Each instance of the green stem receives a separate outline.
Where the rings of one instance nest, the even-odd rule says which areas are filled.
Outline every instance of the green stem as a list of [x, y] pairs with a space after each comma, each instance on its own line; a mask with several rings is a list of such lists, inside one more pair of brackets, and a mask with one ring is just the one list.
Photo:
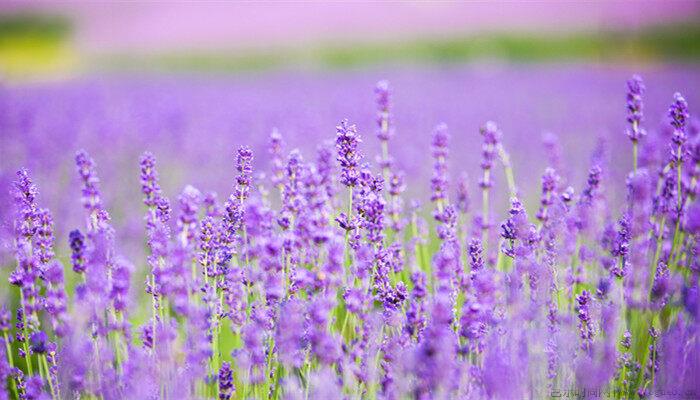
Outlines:
[[[350, 231], [346, 229], [345, 235], [343, 255], [343, 261], [345, 269], [345, 275], [344, 279], [350, 276], [350, 264], [348, 246], [349, 248], [349, 235]], [[347, 218], [347, 222], [351, 224], [353, 205], [353, 187], [349, 187], [349, 196]]]
[[48, 381], [52, 398], [54, 400], [58, 398], [57, 394], [56, 389], [54, 386], [54, 383], [50, 373], [50, 369], [48, 365], [47, 359], [45, 354], [42, 354], [40, 358], [40, 365], [43, 364], [45, 372], [46, 372], [46, 378]]
[[[489, 213], [489, 186], [482, 187], [482, 242], [483, 254], [486, 256], [488, 253], [487, 247], [488, 243], [488, 235]], [[488, 184], [490, 177], [490, 170], [484, 170], [484, 183]]]
[[505, 174], [511, 197], [516, 197], [517, 193], [513, 171], [509, 155], [505, 150], [502, 145], [499, 145], [499, 153], [504, 169]]
[[659, 235], [657, 238], [657, 244], [654, 256], [651, 267], [651, 274], [649, 280], [649, 286], [650, 290], [649, 295], [651, 295], [651, 288], [653, 285], [653, 281], [656, 273], [657, 265], [663, 243], [663, 233], [665, 226], [666, 216], [664, 215], [661, 220], [660, 225], [659, 231]]
[[[677, 201], [678, 209], [679, 213], [681, 211], [682, 203], [682, 163], [679, 159], [679, 161], [677, 161]], [[680, 155], [682, 150], [682, 146], [678, 146], [678, 154]]]
[[306, 367], [306, 372], [304, 375], [306, 380], [306, 384], [305, 391], [304, 399], [307, 400], [309, 399], [310, 383], [311, 385], [310, 378], [311, 364], [311, 360], [308, 360]]
[[24, 296], [20, 289], [20, 300], [22, 304], [24, 321], [23, 328], [23, 335], [24, 337], [23, 346], [25, 354], [25, 361], [27, 366], [27, 370], [29, 375], [33, 375], [33, 371], [31, 359], [31, 355], [28, 344], [29, 339], [28, 324], [28, 319], [26, 311], [25, 301]]
[[[382, 140], [381, 143], [382, 154], [383, 160], [384, 161], [388, 160], [389, 155], [388, 146], [388, 141], [386, 140]], [[388, 165], [384, 165], [382, 168], [383, 177], [386, 183], [390, 182], [389, 181], [389, 169]]]
[[[12, 352], [7, 331], [4, 331], [3, 333], [6, 350], [6, 354], [8, 359], [8, 362], [12, 370], [14, 370], [14, 361]], [[19, 398], [17, 390], [16, 383], [14, 377], [11, 381], [11, 388], [15, 397], [15, 398]]]

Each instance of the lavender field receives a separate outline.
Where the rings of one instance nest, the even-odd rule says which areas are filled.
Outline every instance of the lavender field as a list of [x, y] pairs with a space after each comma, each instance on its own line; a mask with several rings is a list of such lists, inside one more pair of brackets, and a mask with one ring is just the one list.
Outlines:
[[56, 82], [0, 85], [0, 256], [3, 306], [0, 316], [0, 375], [7, 386], [0, 398], [45, 399], [255, 399], [648, 398], [700, 399], [700, 336], [697, 245], [700, 232], [700, 207], [696, 202], [700, 172], [700, 123], [692, 116], [700, 103], [700, 70], [690, 64], [633, 66], [577, 63], [477, 64], [293, 72], [278, 71], [231, 76], [173, 75], [94, 75]]

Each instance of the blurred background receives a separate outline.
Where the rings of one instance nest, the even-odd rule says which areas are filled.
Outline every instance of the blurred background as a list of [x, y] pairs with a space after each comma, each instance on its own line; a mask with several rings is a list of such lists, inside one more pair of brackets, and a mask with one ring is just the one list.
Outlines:
[[67, 2], [43, 1], [3, 2], [0, 6], [0, 67], [5, 77], [24, 78], [41, 74], [72, 74], [81, 71], [136, 69], [234, 71], [267, 69], [276, 67], [337, 68], [386, 62], [419, 63], [459, 62], [478, 59], [516, 61], [572, 59], [657, 62], [671, 59], [694, 60], [700, 57], [700, 1], [594, 1], [578, 2], [536, 1], [532, 2], [494, 1], [472, 2], [247, 2]]
[[[374, 84], [382, 78], [391, 81], [397, 134], [389, 147], [398, 167], [409, 174], [408, 195], [427, 202], [431, 167], [428, 149], [433, 126], [446, 121], [452, 135], [451, 168], [454, 180], [464, 172], [476, 190], [481, 141], [477, 128], [489, 119], [498, 122], [504, 133], [503, 141], [512, 154], [516, 178], [524, 198], [534, 207], [540, 192], [539, 176], [547, 165], [556, 165], [567, 184], [580, 188], [591, 162], [604, 164], [607, 176], [606, 196], [624, 198], [624, 179], [631, 165], [630, 146], [626, 136], [625, 81], [636, 72], [646, 80], [645, 111], [651, 157], [666, 157], [666, 110], [675, 91], [682, 91], [694, 112], [700, 100], [700, 1], [473, 2], [177, 2], [0, 2], [0, 188], [0, 221], [9, 230], [12, 214], [7, 190], [19, 166], [28, 167], [40, 187], [39, 203], [55, 212], [58, 243], [65, 248], [67, 232], [84, 224], [73, 162], [75, 151], [84, 147], [96, 160], [106, 203], [112, 213], [125, 253], [138, 257], [142, 247], [143, 227], [138, 162], [141, 152], [151, 150], [158, 159], [165, 193], [173, 199], [190, 182], [203, 191], [215, 191], [225, 200], [233, 186], [235, 148], [245, 143], [254, 149], [256, 171], [268, 170], [266, 143], [273, 127], [280, 128], [288, 150], [299, 147], [308, 161], [314, 159], [315, 147], [334, 138], [336, 122], [345, 117], [358, 124], [367, 161], [373, 162], [379, 145], [374, 135]], [[499, 210], [506, 209], [505, 179], [496, 176]], [[0, 250], [7, 256], [10, 240]]]

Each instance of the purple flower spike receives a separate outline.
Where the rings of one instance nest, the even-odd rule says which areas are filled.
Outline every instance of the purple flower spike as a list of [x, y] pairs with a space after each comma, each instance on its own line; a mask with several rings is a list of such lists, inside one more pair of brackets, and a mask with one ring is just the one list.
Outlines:
[[500, 142], [501, 132], [495, 122], [489, 121], [480, 130], [480, 132], [483, 137], [482, 154], [481, 168], [486, 172], [480, 182], [480, 186], [483, 188], [489, 188], [493, 186], [491, 176], [486, 174], [487, 171], [490, 171], [493, 166], [497, 156], [498, 147]]
[[53, 244], [54, 246], [53, 225], [53, 219], [51, 214], [48, 209], [40, 209], [37, 213], [37, 227], [35, 244], [39, 261], [42, 265], [46, 264], [54, 257]]
[[440, 203], [446, 200], [447, 196], [448, 177], [447, 174], [447, 157], [449, 153], [448, 145], [450, 138], [446, 124], [442, 123], [434, 128], [431, 145], [432, 155], [434, 159], [434, 164], [433, 175], [431, 181], [431, 201], [438, 203], [439, 212], [442, 206]]
[[282, 136], [276, 128], [273, 128], [272, 132], [271, 132], [268, 144], [268, 150], [271, 160], [272, 169], [271, 180], [274, 185], [281, 188], [283, 182], [285, 165], [282, 151], [284, 144]]
[[683, 131], [685, 130], [689, 116], [688, 105], [684, 97], [679, 93], [674, 93], [674, 101], [670, 107], [668, 114], [671, 120], [671, 124], [676, 130]]
[[84, 149], [76, 153], [75, 159], [78, 173], [82, 183], [82, 196], [81, 200], [84, 207], [88, 214], [88, 221], [89, 233], [102, 228], [104, 223], [109, 220], [109, 216], [103, 208], [99, 187], [100, 181], [95, 171], [96, 165], [94, 161]]
[[140, 176], [142, 192], [144, 196], [144, 203], [148, 209], [148, 213], [146, 216], [147, 229], [151, 230], [155, 229], [157, 222], [164, 222], [168, 220], [170, 212], [167, 200], [163, 198], [161, 188], [158, 179], [158, 174], [156, 168], [156, 160], [152, 153], [146, 152], [141, 156], [140, 167]]
[[542, 190], [541, 205], [536, 217], [545, 224], [548, 219], [548, 209], [553, 203], [556, 196], [553, 194], [556, 189], [559, 179], [559, 177], [552, 168], [547, 168], [542, 177]]
[[253, 155], [251, 149], [247, 146], [240, 146], [237, 152], [237, 170], [239, 174], [237, 178], [236, 197], [242, 202], [248, 198], [251, 184], [252, 165]]
[[388, 141], [393, 136], [394, 132], [392, 124], [391, 105], [391, 93], [388, 81], [384, 80], [378, 82], [375, 88], [377, 111], [377, 136], [380, 141]]
[[641, 77], [635, 74], [631, 79], [627, 81], [628, 90], [627, 95], [627, 108], [628, 114], [627, 121], [632, 125], [627, 131], [628, 137], [634, 142], [638, 141], [647, 134], [645, 131], [640, 125], [643, 119], [643, 107], [642, 96], [645, 91], [645, 86]]
[[468, 249], [472, 274], [477, 271], [481, 270], [483, 268], [484, 264], [482, 257], [482, 245], [479, 239], [474, 238], [470, 241], [469, 245], [469, 249]]
[[219, 390], [219, 400], [229, 400], [232, 396], [235, 391], [233, 380], [233, 376], [231, 368], [229, 362], [223, 362], [220, 368], [218, 376]]
[[576, 296], [576, 307], [578, 315], [580, 336], [582, 340], [582, 349], [588, 353], [591, 349], [594, 332], [589, 310], [591, 299], [590, 295], [587, 290], [583, 290], [580, 295]]
[[674, 93], [674, 101], [670, 107], [668, 113], [670, 119], [670, 123], [673, 128], [672, 141], [676, 148], [671, 148], [671, 160], [677, 165], [681, 165], [685, 158], [687, 137], [686, 130], [687, 123], [689, 118], [688, 105], [686, 101], [680, 93]]
[[358, 146], [361, 141], [360, 137], [357, 133], [356, 125], [350, 125], [347, 119], [343, 119], [336, 128], [337, 135], [336, 142], [336, 147], [338, 154], [337, 160], [341, 168], [341, 183], [348, 187], [353, 187], [357, 185], [359, 177], [359, 171], [358, 166], [362, 157], [358, 150]]
[[47, 341], [48, 339], [46, 334], [42, 331], [38, 331], [31, 334], [30, 339], [30, 347], [32, 352], [36, 354], [45, 354], [47, 350]]
[[84, 273], [86, 269], [85, 253], [86, 249], [85, 244], [85, 236], [77, 229], [70, 232], [69, 237], [69, 245], [72, 253], [71, 257], [73, 269], [76, 273]]
[[24, 238], [29, 239], [33, 236], [36, 230], [36, 218], [37, 208], [35, 203], [37, 194], [37, 189], [31, 180], [26, 169], [22, 169], [17, 172], [17, 179], [14, 183], [13, 191], [15, 203], [19, 211], [16, 226], [17, 233]]

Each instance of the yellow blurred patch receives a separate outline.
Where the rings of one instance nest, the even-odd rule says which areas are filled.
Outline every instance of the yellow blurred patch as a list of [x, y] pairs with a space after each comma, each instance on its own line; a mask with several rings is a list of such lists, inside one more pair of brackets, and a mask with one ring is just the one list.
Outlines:
[[65, 41], [28, 35], [23, 37], [14, 35], [10, 37], [0, 38], [0, 74], [5, 78], [12, 80], [19, 80], [60, 76], [67, 74], [75, 70], [78, 64], [78, 53], [70, 44]]

